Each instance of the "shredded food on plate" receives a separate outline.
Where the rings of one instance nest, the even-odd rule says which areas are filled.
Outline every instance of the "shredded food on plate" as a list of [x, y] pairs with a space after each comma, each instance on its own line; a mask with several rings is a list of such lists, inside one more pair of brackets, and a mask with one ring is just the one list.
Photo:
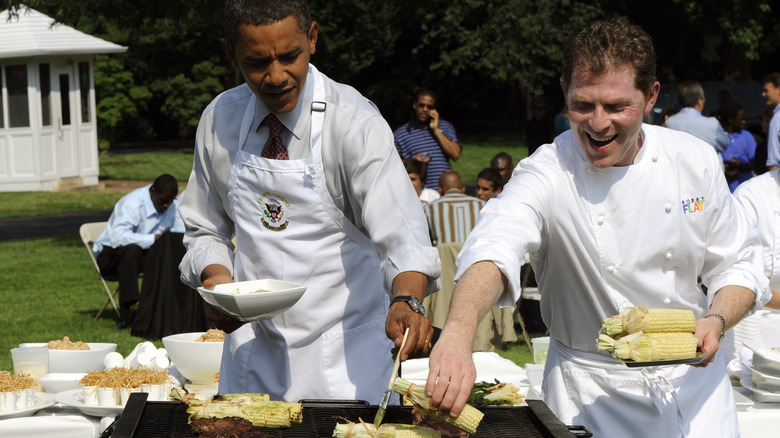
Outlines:
[[197, 342], [223, 342], [225, 338], [225, 332], [221, 330], [217, 329], [210, 329], [199, 337], [194, 340]]
[[157, 370], [138, 368], [126, 368], [119, 367], [101, 371], [97, 371], [89, 372], [80, 380], [79, 385], [88, 387], [93, 386], [102, 387], [125, 388], [136, 388], [142, 385], [158, 385], [166, 383], [169, 377], [166, 370]]
[[90, 350], [89, 346], [85, 343], [81, 341], [71, 342], [69, 336], [64, 336], [63, 340], [53, 340], [48, 342], [48, 348], [55, 350]]
[[0, 392], [14, 392], [36, 387], [35, 386], [35, 379], [26, 374], [22, 373], [18, 375], [14, 375], [7, 371], [0, 371]]

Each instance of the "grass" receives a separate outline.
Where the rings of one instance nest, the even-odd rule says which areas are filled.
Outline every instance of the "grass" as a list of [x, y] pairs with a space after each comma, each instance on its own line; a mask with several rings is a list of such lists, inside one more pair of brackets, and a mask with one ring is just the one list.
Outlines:
[[116, 315], [110, 307], [96, 322], [93, 318], [106, 299], [106, 294], [96, 275], [93, 267], [77, 234], [48, 238], [0, 243], [0, 263], [4, 268], [4, 277], [0, 287], [0, 319], [3, 323], [3, 335], [0, 340], [0, 369], [13, 370], [10, 349], [23, 342], [46, 342], [68, 336], [75, 341], [117, 343], [117, 351], [125, 355], [129, 354], [135, 346], [144, 339], [131, 336], [129, 330], [115, 331]]
[[[115, 331], [116, 316], [110, 308], [96, 321], [92, 319], [106, 299], [106, 294], [96, 276], [78, 234], [48, 238], [0, 243], [0, 264], [4, 269], [4, 277], [0, 285], [0, 319], [3, 323], [3, 335], [0, 339], [0, 369], [12, 370], [10, 350], [23, 342], [43, 342], [68, 336], [73, 340], [93, 342], [115, 342], [119, 353], [126, 355], [143, 339], [131, 336], [129, 330]], [[110, 209], [124, 193], [20, 192], [16, 193], [0, 193], [0, 218], [21, 217], [83, 211]], [[151, 181], [161, 173], [170, 173], [180, 181], [187, 181], [192, 163], [192, 153], [172, 152], [145, 152], [100, 158], [100, 178], [105, 179]], [[526, 155], [527, 151], [514, 135], [488, 137], [467, 136], [463, 138], [464, 150], [462, 158], [453, 165], [466, 181], [474, 181], [479, 170], [489, 165], [489, 161], [497, 152], [508, 151], [516, 161]], [[524, 341], [520, 340], [496, 352], [521, 365], [533, 359]]]

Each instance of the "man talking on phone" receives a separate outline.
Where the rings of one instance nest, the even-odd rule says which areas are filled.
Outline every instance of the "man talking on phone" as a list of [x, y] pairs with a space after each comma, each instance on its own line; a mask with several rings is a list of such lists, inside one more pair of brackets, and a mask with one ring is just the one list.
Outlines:
[[439, 179], [442, 173], [452, 171], [450, 160], [457, 161], [462, 153], [462, 144], [458, 141], [453, 124], [441, 119], [436, 108], [436, 98], [433, 92], [429, 90], [420, 90], [415, 93], [410, 121], [394, 131], [395, 145], [402, 159], [413, 158], [427, 163], [427, 175], [422, 175], [426, 188], [437, 189]]

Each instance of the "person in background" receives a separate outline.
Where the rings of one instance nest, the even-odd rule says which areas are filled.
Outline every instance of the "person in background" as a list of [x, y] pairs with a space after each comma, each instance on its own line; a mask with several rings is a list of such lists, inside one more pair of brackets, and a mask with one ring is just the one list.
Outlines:
[[773, 73], [766, 75], [763, 79], [764, 84], [762, 96], [766, 98], [767, 105], [773, 109], [773, 115], [770, 122], [767, 134], [767, 156], [766, 165], [767, 171], [777, 169], [780, 164], [780, 73]]
[[495, 197], [502, 191], [504, 185], [500, 172], [490, 166], [480, 171], [477, 177], [476, 186], [477, 197], [481, 200], [486, 202]]
[[[379, 404], [393, 366], [393, 352], [402, 360], [427, 354], [433, 330], [420, 304], [425, 294], [435, 292], [440, 269], [438, 251], [430, 245], [426, 221], [418, 198], [394, 148], [392, 131], [375, 106], [353, 88], [330, 79], [309, 63], [317, 44], [319, 25], [312, 20], [305, 0], [227, 0], [224, 12], [225, 38], [221, 43], [232, 64], [239, 69], [246, 82], [217, 96], [205, 110], [198, 125], [193, 169], [180, 211], [188, 229], [184, 240], [187, 252], [180, 265], [182, 281], [194, 287], [266, 278], [273, 278], [306, 285], [306, 292], [293, 307], [273, 319], [245, 323], [207, 306], [210, 321], [226, 332], [218, 387], [220, 393], [268, 393], [274, 400], [327, 399], [360, 399]], [[405, 347], [400, 349], [406, 328], [409, 332]]]
[[469, 234], [476, 224], [479, 216], [479, 212], [484, 205], [484, 201], [465, 194], [465, 188], [458, 173], [453, 171], [443, 173], [440, 177], [438, 186], [441, 197], [424, 207], [433, 246], [443, 243], [464, 242]]
[[[780, 295], [780, 266], [775, 261], [780, 253], [780, 245], [777, 240], [780, 235], [780, 223], [777, 218], [780, 213], [780, 171], [776, 169], [745, 181], [736, 188], [734, 196], [741, 211], [757, 232], [763, 248], [763, 272], [769, 280], [772, 297], [764, 308], [745, 318], [727, 333], [722, 345], [727, 361], [739, 360], [739, 349], [746, 343], [768, 348], [780, 348]], [[735, 368], [730, 364], [730, 370]]]
[[514, 169], [512, 157], [508, 153], [504, 152], [500, 152], [491, 159], [490, 163], [490, 167], [494, 168], [501, 174], [502, 180], [502, 185], [507, 183], [511, 176]]
[[666, 119], [665, 126], [674, 130], [686, 132], [704, 141], [713, 147], [718, 153], [722, 153], [729, 145], [729, 138], [721, 125], [715, 117], [706, 117], [702, 113], [706, 100], [702, 86], [697, 81], [685, 81], [678, 86], [678, 98], [681, 109], [675, 114]]
[[424, 186], [427, 176], [427, 162], [423, 162], [413, 158], [408, 158], [403, 160], [404, 166], [415, 190], [421, 202], [422, 206], [426, 205], [430, 202], [440, 198], [440, 193], [436, 190], [431, 189]]
[[550, 113], [547, 101], [543, 95], [532, 97], [530, 112], [531, 116], [526, 123], [526, 142], [528, 149], [528, 156], [532, 155], [541, 145], [548, 143], [554, 138], [554, 118]]
[[428, 176], [425, 187], [436, 190], [440, 174], [453, 170], [449, 161], [457, 161], [460, 157], [462, 150], [462, 146], [457, 137], [454, 126], [449, 122], [440, 118], [439, 112], [436, 108], [436, 98], [433, 92], [429, 90], [419, 90], [414, 95], [411, 120], [394, 131], [395, 145], [402, 159], [413, 158], [428, 163]]
[[556, 114], [554, 122], [556, 136], [570, 129], [569, 114], [568, 107], [565, 102], [564, 102], [560, 111]]
[[152, 184], [132, 191], [121, 198], [114, 207], [106, 228], [93, 245], [93, 249], [101, 272], [105, 275], [113, 275], [118, 277], [120, 301], [119, 318], [116, 327], [118, 331], [132, 326], [131, 308], [139, 299], [138, 276], [144, 271], [145, 257], [150, 247], [166, 232], [184, 232], [184, 225], [178, 213], [178, 184], [175, 178], [167, 173], [157, 177]]
[[757, 144], [752, 134], [744, 128], [745, 124], [745, 110], [742, 104], [734, 100], [727, 100], [720, 105], [717, 112], [717, 118], [728, 135], [730, 142], [726, 150], [722, 154], [727, 182], [732, 193], [742, 183], [753, 177], [756, 148]]
[[[596, 436], [647, 437], [740, 436], [734, 397], [719, 343], [724, 333], [750, 311], [761, 309], [771, 296], [761, 264], [761, 245], [755, 231], [740, 212], [728, 188], [719, 160], [712, 147], [687, 134], [643, 123], [643, 117], [652, 110], [661, 87], [655, 76], [656, 56], [650, 35], [623, 17], [595, 23], [573, 34], [564, 48], [561, 84], [569, 107], [572, 129], [521, 162], [500, 196], [488, 202], [458, 257], [457, 283], [443, 330], [430, 355], [426, 392], [431, 396], [430, 408], [459, 415], [472, 389], [476, 373], [470, 348], [478, 322], [494, 304], [510, 307], [520, 298], [520, 271], [528, 252], [541, 294], [541, 312], [551, 337], [542, 384], [543, 400], [564, 424], [583, 424]], [[697, 366], [675, 365], [634, 369], [595, 347], [603, 320], [633, 306], [691, 309], [697, 318], [695, 334], [703, 360]], [[706, 294], [699, 285], [699, 278], [708, 290]]]

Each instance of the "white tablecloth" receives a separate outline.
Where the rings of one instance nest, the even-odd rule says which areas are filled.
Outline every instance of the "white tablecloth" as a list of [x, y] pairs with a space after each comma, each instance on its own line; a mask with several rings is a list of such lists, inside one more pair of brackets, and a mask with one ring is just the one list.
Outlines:
[[746, 409], [738, 412], [738, 418], [742, 434], [742, 438], [763, 438], [780, 435], [776, 430], [780, 424], [780, 403], [762, 403], [757, 401], [750, 390], [738, 386], [735, 390], [750, 399], [754, 404]]
[[96, 438], [100, 436], [101, 431], [113, 421], [113, 417], [103, 419], [82, 414], [79, 410], [58, 403], [53, 406], [39, 411], [32, 416], [4, 419], [0, 421], [0, 437], [47, 438]]

